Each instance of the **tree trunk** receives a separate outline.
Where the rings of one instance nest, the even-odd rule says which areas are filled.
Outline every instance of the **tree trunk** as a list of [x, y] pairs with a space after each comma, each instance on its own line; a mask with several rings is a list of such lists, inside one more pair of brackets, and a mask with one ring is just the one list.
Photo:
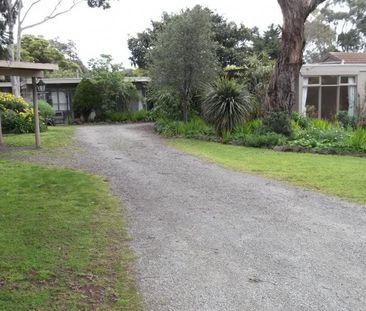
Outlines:
[[[16, 21], [15, 22], [14, 13], [13, 15], [14, 10], [17, 10], [17, 8], [14, 8], [12, 1], [8, 0], [6, 3], [7, 7], [8, 20], [9, 36], [9, 44], [8, 48], [9, 56], [9, 61], [13, 62], [14, 60], [15, 62], [15, 53], [14, 34], [14, 29]], [[12, 92], [15, 96], [20, 96], [20, 92], [19, 77], [11, 76]]]
[[305, 36], [304, 32], [305, 26], [305, 22], [310, 13], [321, 3], [326, 0], [278, 0], [283, 16], [282, 36], [281, 51], [270, 82], [268, 88], [265, 103], [265, 109], [268, 111], [278, 110], [290, 113], [295, 102], [297, 93], [296, 86], [302, 64], [302, 57], [305, 44]]

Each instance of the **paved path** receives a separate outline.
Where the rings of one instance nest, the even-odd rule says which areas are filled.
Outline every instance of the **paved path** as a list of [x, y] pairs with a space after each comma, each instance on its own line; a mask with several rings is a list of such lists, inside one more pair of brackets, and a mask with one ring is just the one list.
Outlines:
[[152, 134], [151, 127], [143, 125], [81, 127], [77, 132], [77, 141], [86, 151], [74, 160], [74, 165], [105, 176], [111, 184], [115, 193], [124, 198], [130, 235], [133, 239], [131, 245], [137, 256], [135, 271], [137, 282], [144, 299], [146, 310], [337, 310], [366, 310], [366, 208], [346, 203], [333, 198], [302, 190], [263, 178], [235, 172], [209, 163], [167, 147], [163, 140]]

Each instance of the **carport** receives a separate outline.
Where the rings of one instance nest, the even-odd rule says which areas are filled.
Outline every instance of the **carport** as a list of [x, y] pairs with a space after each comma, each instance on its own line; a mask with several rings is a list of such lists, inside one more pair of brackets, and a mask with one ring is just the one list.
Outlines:
[[[40, 127], [37, 98], [38, 100], [37, 91], [37, 78], [43, 78], [45, 70], [51, 71], [58, 70], [58, 65], [52, 64], [31, 63], [25, 62], [18, 62], [0, 61], [0, 75], [5, 76], [17, 76], [27, 78], [32, 78], [33, 102], [34, 115], [35, 123], [35, 144], [36, 148], [40, 148], [41, 144], [40, 133]], [[1, 117], [0, 119], [0, 145], [3, 141], [1, 126]]]

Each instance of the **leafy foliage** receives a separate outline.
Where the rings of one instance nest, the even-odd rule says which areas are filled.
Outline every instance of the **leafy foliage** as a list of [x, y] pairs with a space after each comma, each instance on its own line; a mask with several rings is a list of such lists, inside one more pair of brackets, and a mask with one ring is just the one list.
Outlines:
[[265, 132], [272, 132], [286, 136], [290, 136], [292, 132], [291, 123], [290, 118], [287, 112], [283, 111], [269, 111], [271, 112], [267, 112], [263, 119], [263, 126], [262, 130]]
[[216, 71], [216, 65], [215, 44], [212, 37], [213, 35], [211, 30], [210, 15], [198, 5], [192, 9], [188, 9], [180, 14], [173, 17], [163, 30], [158, 36], [154, 50], [152, 52], [152, 60], [153, 64], [151, 70], [154, 87], [171, 89], [179, 95], [182, 101], [183, 115], [184, 120], [188, 122], [191, 101], [194, 91], [202, 81], [210, 81], [214, 78]]
[[[2, 128], [5, 133], [27, 133], [34, 132], [34, 113], [32, 108], [23, 98], [14, 96], [14, 95], [7, 93], [0, 93], [0, 114], [2, 121]], [[44, 131], [45, 127], [41, 119], [41, 124], [40, 129]]]
[[47, 125], [54, 125], [54, 121], [53, 117], [55, 116], [55, 112], [51, 105], [44, 100], [40, 100], [39, 102], [38, 100], [38, 107], [40, 115], [42, 116], [45, 121]]
[[114, 112], [110, 113], [107, 117], [108, 119], [109, 117], [112, 122], [134, 122], [145, 121], [147, 118], [147, 112], [144, 110], [139, 110], [141, 111], [131, 112]]
[[49, 75], [53, 77], [57, 76], [60, 77], [74, 77], [77, 70], [80, 73], [86, 72], [86, 69], [81, 60], [78, 58], [75, 45], [72, 41], [65, 43], [59, 42], [57, 39], [49, 40], [39, 36], [29, 35], [25, 35], [22, 37], [21, 48], [22, 46], [21, 55], [21, 61], [44, 63], [50, 63], [59, 64], [60, 71]]
[[130, 82], [126, 82], [124, 79], [124, 75], [122, 71], [122, 66], [119, 64], [114, 64], [111, 56], [102, 54], [99, 58], [90, 60], [89, 64], [90, 70], [89, 77], [99, 91], [100, 102], [97, 110], [98, 114], [108, 113], [118, 111], [128, 111], [128, 104], [130, 100], [137, 99], [137, 92], [135, 86]]
[[337, 112], [336, 118], [342, 127], [346, 128], [350, 127], [355, 128], [356, 126], [356, 117], [354, 116], [350, 116], [347, 111], [342, 111], [338, 113]]
[[212, 124], [219, 136], [222, 136], [225, 131], [231, 132], [235, 127], [244, 121], [249, 114], [252, 107], [251, 104], [250, 97], [247, 90], [243, 86], [238, 84], [235, 80], [231, 80], [226, 78], [221, 78], [218, 80], [205, 86], [203, 93], [203, 98], [202, 107], [204, 116], [207, 121]]
[[164, 119], [159, 119], [155, 124], [155, 130], [159, 133], [165, 136], [170, 137], [179, 136], [191, 138], [198, 138], [204, 136], [213, 136], [214, 132], [212, 128], [205, 123], [202, 119], [196, 117], [191, 119], [190, 121], [186, 123], [181, 121], [176, 121]]
[[161, 118], [175, 120], [180, 120], [183, 118], [182, 113], [182, 108], [181, 101], [179, 95], [172, 91], [165, 89], [150, 89], [147, 95], [147, 104], [153, 115], [153, 119], [159, 119]]
[[83, 116], [84, 120], [88, 120], [90, 113], [94, 110], [98, 110], [99, 106], [100, 106], [101, 100], [100, 92], [98, 87], [95, 83], [88, 79], [83, 79], [77, 86], [73, 100], [73, 106], [74, 112], [82, 116]]
[[[258, 28], [251, 29], [242, 24], [238, 25], [235, 23], [227, 20], [222, 16], [212, 11], [208, 8], [202, 8], [209, 16], [212, 27], [213, 38], [216, 43], [216, 53], [218, 61], [222, 68], [232, 65], [241, 66], [243, 58], [252, 53], [259, 53], [266, 52], [272, 60], [278, 57], [280, 45], [280, 30], [278, 26], [272, 25], [261, 35]], [[132, 55], [130, 58], [132, 65], [142, 68], [148, 68], [151, 63], [151, 54], [156, 45], [156, 39], [159, 35], [174, 18], [175, 15], [170, 15], [164, 12], [160, 21], [152, 21], [152, 27], [128, 39], [128, 46]]]

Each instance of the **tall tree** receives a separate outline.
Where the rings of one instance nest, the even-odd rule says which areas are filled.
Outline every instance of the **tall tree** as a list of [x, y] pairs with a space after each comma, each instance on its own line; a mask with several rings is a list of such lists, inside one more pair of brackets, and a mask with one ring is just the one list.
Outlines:
[[60, 69], [56, 74], [57, 77], [75, 77], [76, 74], [84, 73], [86, 69], [77, 55], [75, 44], [69, 46], [69, 42], [65, 44], [56, 40], [48, 40], [40, 36], [24, 35], [22, 39], [21, 61], [44, 63], [51, 63], [58, 64]]
[[305, 60], [309, 62], [319, 61], [327, 52], [332, 51], [357, 52], [366, 50], [366, 0], [328, 0], [322, 7], [316, 10], [311, 14], [311, 18], [306, 22], [306, 33], [307, 45], [305, 51]]
[[281, 44], [281, 28], [277, 25], [271, 24], [268, 29], [264, 31], [263, 35], [261, 35], [258, 28], [254, 27], [252, 30], [253, 52], [257, 54], [265, 53], [269, 55], [271, 59], [276, 60], [279, 56]]
[[305, 44], [305, 22], [309, 15], [316, 9], [318, 5], [326, 0], [278, 0], [283, 16], [281, 51], [268, 88], [266, 97], [265, 104], [267, 110], [279, 110], [286, 111], [290, 113], [295, 101], [296, 87], [299, 74], [302, 64], [303, 51]]
[[[213, 33], [213, 37], [217, 44], [216, 51], [219, 61], [222, 67], [225, 67], [229, 65], [240, 65], [242, 60], [251, 50], [252, 30], [242, 25], [238, 25], [233, 22], [229, 22], [222, 16], [213, 12], [207, 8], [202, 9], [206, 11], [210, 18]], [[150, 55], [153, 49], [156, 41], [156, 37], [161, 33], [174, 16], [164, 13], [161, 20], [152, 22], [152, 28], [149, 28], [133, 37], [129, 38], [128, 42], [128, 46], [131, 52], [131, 56], [130, 58], [132, 65], [137, 66], [140, 68], [147, 68], [151, 62]]]
[[197, 6], [192, 9], [188, 9], [173, 17], [171, 21], [166, 26], [164, 30], [159, 34], [152, 53], [152, 58], [153, 64], [151, 70], [153, 82], [157, 87], [174, 89], [181, 96], [183, 111], [183, 117], [186, 122], [189, 118], [190, 104], [193, 96], [194, 88], [199, 86], [204, 81], [209, 82], [214, 78], [216, 71], [216, 56], [215, 52], [216, 46], [213, 37], [210, 15], [201, 6]]

